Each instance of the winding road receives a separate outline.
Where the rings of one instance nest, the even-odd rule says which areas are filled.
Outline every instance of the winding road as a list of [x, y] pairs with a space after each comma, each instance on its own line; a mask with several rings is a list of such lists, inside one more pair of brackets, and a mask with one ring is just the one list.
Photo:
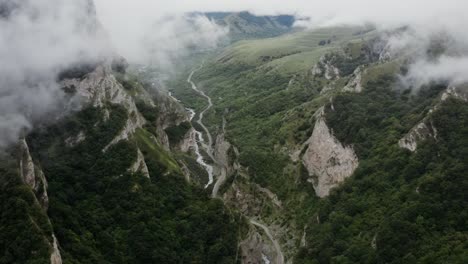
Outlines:
[[277, 253], [276, 260], [275, 264], [284, 264], [284, 256], [281, 249], [280, 245], [276, 239], [273, 236], [270, 231], [268, 227], [260, 223], [259, 223], [252, 219], [250, 219], [250, 223], [263, 229], [268, 238], [271, 240]]

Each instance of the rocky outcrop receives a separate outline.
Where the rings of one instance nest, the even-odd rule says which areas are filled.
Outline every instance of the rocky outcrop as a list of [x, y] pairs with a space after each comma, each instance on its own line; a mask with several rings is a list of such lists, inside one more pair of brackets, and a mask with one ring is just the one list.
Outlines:
[[328, 80], [336, 79], [339, 78], [339, 69], [336, 67], [330, 64], [325, 64], [325, 72], [324, 77]]
[[183, 153], [188, 153], [193, 147], [195, 143], [196, 145], [196, 132], [194, 128], [190, 128], [185, 135], [183, 139], [179, 142], [175, 148]]
[[159, 144], [167, 151], [171, 150], [170, 149], [170, 143], [169, 138], [166, 132], [162, 126], [160, 125], [158, 125], [155, 132], [158, 139]]
[[145, 177], [150, 178], [150, 176], [148, 168], [144, 158], [144, 156], [140, 149], [137, 149], [137, 159], [133, 165], [129, 168], [129, 171], [133, 173], [138, 173], [136, 172], [142, 173]]
[[220, 133], [222, 134], [218, 134], [215, 141], [214, 154], [216, 161], [223, 167], [231, 173], [233, 169], [231, 165], [230, 164], [234, 161], [231, 161], [228, 153], [232, 146], [225, 138], [224, 133]]
[[465, 87], [462, 88], [454, 86], [450, 86], [442, 93], [440, 100], [419, 123], [412, 128], [403, 138], [399, 140], [398, 145], [402, 148], [408, 149], [413, 152], [417, 150], [418, 143], [427, 139], [432, 138], [437, 141], [437, 128], [433, 124], [431, 120], [431, 114], [438, 109], [443, 102], [450, 98], [453, 98], [467, 102], [468, 102], [468, 89]]
[[231, 165], [231, 161], [230, 161], [228, 152], [232, 146], [229, 142], [226, 141], [224, 137], [224, 133], [222, 133], [217, 135], [215, 143], [214, 152], [214, 157], [217, 163], [214, 167], [214, 174], [218, 176], [218, 178], [213, 188], [212, 193], [212, 197], [217, 197], [218, 191], [222, 184], [226, 181], [227, 177], [233, 173], [234, 169]]
[[58, 243], [56, 238], [54, 234], [53, 236], [52, 253], [50, 257], [50, 260], [51, 264], [62, 264], [62, 260], [60, 252], [58, 248]]
[[[425, 140], [431, 137], [435, 139], [437, 139], [437, 132], [436, 128], [432, 125], [432, 122], [429, 122], [427, 118], [421, 122], [414, 127], [401, 139], [400, 139], [398, 143], [401, 148], [404, 148], [409, 150], [413, 152], [416, 151], [418, 142]], [[431, 124], [429, 126], [425, 123], [428, 122]]]
[[363, 89], [362, 84], [362, 70], [361, 66], [360, 66], [356, 68], [351, 79], [343, 89], [343, 91], [348, 92], [353, 92], [358, 93], [362, 92]]
[[321, 68], [319, 63], [317, 63], [317, 65], [316, 63], [311, 71], [312, 76], [321, 76], [323, 72]]
[[[29, 148], [25, 139], [21, 139], [19, 143], [19, 172], [20, 176], [24, 183], [28, 185], [33, 191], [35, 195], [37, 201], [41, 206], [45, 213], [48, 208], [48, 197], [47, 190], [48, 186], [46, 178], [43, 172], [34, 162], [30, 153]], [[62, 264], [62, 261], [59, 249], [57, 240], [54, 234], [52, 234], [53, 241], [50, 245], [51, 249], [52, 249], [50, 257], [51, 264]], [[50, 239], [44, 239], [48, 241]]]
[[[222, 132], [217, 135], [214, 148], [214, 158], [216, 161], [215, 171], [215, 175], [218, 175], [218, 179], [215, 184], [212, 191], [212, 197], [217, 197], [219, 189], [224, 183], [227, 179], [230, 176], [240, 169], [240, 165], [238, 162], [239, 153], [238, 149], [227, 141], [225, 137], [225, 129], [227, 122], [223, 116], [222, 128], [221, 129]], [[225, 113], [229, 112], [225, 109]]]
[[329, 80], [339, 79], [340, 75], [340, 72], [338, 68], [332, 64], [333, 57], [328, 56], [330, 55], [325, 55], [320, 58], [320, 59], [318, 63], [314, 65], [313, 69], [311, 71], [312, 76], [322, 77], [320, 76], [322, 76]]
[[73, 147], [84, 141], [86, 138], [85, 132], [81, 131], [75, 136], [72, 136], [68, 138], [65, 140], [65, 144], [69, 147]]
[[35, 165], [29, 151], [29, 148], [25, 139], [21, 139], [19, 143], [20, 158], [19, 163], [20, 176], [24, 183], [30, 186], [33, 190], [39, 203], [44, 210], [47, 210], [49, 201], [47, 191], [48, 184], [44, 174], [40, 168]]
[[22, 139], [19, 146], [20, 150], [20, 171], [21, 179], [22, 177], [24, 183], [30, 186], [30, 187], [34, 189], [36, 188], [36, 184], [35, 165], [29, 152], [29, 149], [25, 139]]
[[122, 140], [128, 139], [130, 135], [134, 133], [136, 129], [141, 127], [147, 122], [138, 111], [133, 97], [125, 91], [124, 87], [118, 82], [113, 74], [110, 63], [103, 63], [95, 68], [95, 70], [88, 74], [83, 78], [74, 78], [62, 80], [61, 85], [69, 89], [73, 89], [76, 93], [94, 106], [105, 108], [106, 104], [109, 103], [116, 104], [124, 107], [128, 113], [128, 118], [124, 128], [104, 149], [103, 151], [105, 151], [112, 145]]
[[311, 136], [306, 142], [306, 150], [302, 158], [303, 163], [309, 173], [311, 182], [313, 183], [316, 194], [320, 197], [326, 197], [332, 188], [336, 187], [348, 177], [352, 175], [358, 166], [358, 159], [353, 149], [349, 146], [345, 146], [335, 138], [325, 122], [324, 111], [323, 107], [315, 114], [316, 120], [315, 126]]
[[130, 118], [128, 118], [124, 127], [120, 133], [103, 149], [103, 152], [106, 152], [109, 147], [117, 143], [122, 140], [126, 140], [130, 138], [130, 137], [136, 130], [136, 129], [140, 128], [144, 125], [145, 121], [141, 122], [137, 121], [136, 123], [131, 116]]
[[442, 101], [444, 101], [451, 97], [456, 99], [463, 100], [463, 101], [468, 102], [468, 89], [465, 88], [465, 89], [459, 87], [453, 86], [449, 86], [442, 95], [441, 98]]

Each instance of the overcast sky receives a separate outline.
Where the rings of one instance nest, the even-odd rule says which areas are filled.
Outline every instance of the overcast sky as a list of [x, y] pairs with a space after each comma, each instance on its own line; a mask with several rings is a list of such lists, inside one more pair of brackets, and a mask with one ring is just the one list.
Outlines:
[[109, 33], [118, 50], [131, 60], [136, 58], [137, 42], [141, 43], [140, 39], [149, 32], [156, 34], [154, 22], [169, 14], [180, 14], [186, 12], [199, 11], [203, 12], [212, 11], [238, 11], [247, 10], [257, 14], [293, 14], [299, 17], [309, 17], [311, 22], [306, 25], [313, 27], [328, 25], [373, 23], [382, 28], [409, 25], [416, 27], [418, 31], [431, 32], [443, 30], [460, 39], [465, 43], [468, 43], [468, 35], [465, 30], [468, 23], [468, 17], [466, 13], [468, 6], [468, 0], [138, 0], [137, 0], [95, 0], [99, 17], [104, 26]]
[[140, 20], [166, 13], [200, 11], [233, 11], [248, 10], [260, 14], [281, 14], [288, 13], [313, 17], [316, 21], [331, 20], [345, 22], [357, 22], [365, 20], [382, 23], [404, 23], [441, 22], [437, 20], [447, 20], [462, 19], [465, 23], [467, 20], [465, 14], [468, 9], [468, 1], [464, 0], [286, 0], [169, 0], [95, 0], [103, 20], [113, 19], [109, 16], [117, 15], [122, 20], [129, 18]]

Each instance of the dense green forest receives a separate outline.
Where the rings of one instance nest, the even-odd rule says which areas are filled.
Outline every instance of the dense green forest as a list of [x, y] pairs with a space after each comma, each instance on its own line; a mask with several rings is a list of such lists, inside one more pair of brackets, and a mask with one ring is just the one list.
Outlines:
[[467, 170], [468, 136], [468, 107], [464, 102], [453, 99], [446, 101], [430, 117], [437, 130], [437, 137], [420, 143], [416, 152], [412, 153], [397, 146], [398, 139], [421, 118], [422, 114], [427, 114], [432, 102], [443, 88], [437, 85], [423, 88], [416, 95], [407, 90], [402, 92], [391, 88], [391, 80], [385, 79], [378, 82], [369, 84], [364, 94], [341, 94], [333, 100], [334, 109], [327, 112], [328, 121], [339, 139], [355, 147], [361, 159], [359, 167], [351, 179], [333, 192], [329, 198], [321, 200], [317, 215], [319, 222], [314, 218], [310, 222], [308, 231], [312, 234], [297, 258], [297, 263], [465, 263], [468, 258], [467, 230], [468, 224], [468, 204], [465, 193], [468, 188]]
[[[11, 263], [49, 263], [50, 253], [51, 248], [49, 244], [52, 243], [52, 226], [49, 221], [47, 216], [42, 209], [29, 186], [25, 185], [18, 174], [17, 167], [17, 163], [14, 155], [1, 153], [0, 155], [2, 162], [0, 165], [0, 251], [0, 263], [4, 264]], [[10, 150], [14, 153], [16, 151]]]
[[[122, 141], [112, 146], [104, 153], [103, 149], [122, 128], [126, 119], [126, 110], [116, 105], [110, 105], [110, 118], [103, 123], [101, 108], [87, 108], [55, 124], [37, 130], [28, 137], [34, 156], [42, 165], [49, 182], [49, 191], [50, 205], [48, 213], [61, 248], [61, 253], [65, 263], [233, 263], [236, 258], [239, 218], [227, 210], [219, 200], [211, 200], [201, 188], [187, 184], [182, 176], [173, 173], [164, 163], [145, 152], [151, 176], [147, 178], [140, 174], [131, 174], [127, 170], [136, 158], [136, 140]], [[81, 131], [86, 135], [86, 140], [73, 147], [64, 147], [61, 143], [71, 135], [75, 135]], [[31, 202], [31, 192], [25, 191], [24, 197], [16, 195], [10, 197], [16, 204], [25, 204], [15, 210], [34, 210], [20, 198]], [[50, 233], [52, 229], [50, 225], [43, 228]], [[20, 250], [27, 250], [27, 246], [21, 246]], [[16, 188], [29, 188], [25, 186]]]
[[[468, 204], [465, 193], [468, 188], [467, 172], [468, 168], [468, 106], [462, 100], [452, 99], [441, 102], [440, 96], [447, 87], [447, 83], [432, 83], [415, 90], [402, 87], [397, 78], [399, 71], [404, 75], [404, 68], [394, 67], [401, 62], [377, 63], [375, 67], [364, 46], [355, 57], [344, 58], [337, 56], [327, 55], [343, 75], [336, 83], [344, 86], [358, 66], [369, 66], [363, 93], [347, 93], [338, 90], [331, 92], [332, 96], [324, 96], [321, 89], [331, 82], [304, 71], [290, 76], [262, 64], [253, 65], [239, 61], [225, 61], [219, 56], [207, 63], [193, 76], [199, 86], [214, 99], [215, 107], [205, 118], [212, 131], [219, 131], [222, 116], [227, 120], [226, 138], [240, 150], [239, 162], [248, 169], [250, 180], [272, 190], [288, 207], [283, 211], [297, 224], [304, 226], [307, 234], [305, 244], [294, 258], [294, 263], [465, 263], [468, 259]], [[292, 162], [283, 148], [302, 144], [312, 133], [315, 120], [312, 114], [324, 104], [326, 121], [335, 137], [342, 143], [353, 147], [359, 159], [359, 167], [352, 176], [326, 198], [317, 200], [301, 162]], [[418, 149], [414, 153], [398, 146], [398, 141], [423, 119], [437, 129], [437, 136], [418, 143]], [[188, 105], [198, 106], [189, 90], [174, 90]], [[237, 178], [229, 180], [228, 185], [234, 181], [243, 182]], [[181, 80], [178, 87], [184, 87]], [[263, 217], [270, 217], [268, 212]]]

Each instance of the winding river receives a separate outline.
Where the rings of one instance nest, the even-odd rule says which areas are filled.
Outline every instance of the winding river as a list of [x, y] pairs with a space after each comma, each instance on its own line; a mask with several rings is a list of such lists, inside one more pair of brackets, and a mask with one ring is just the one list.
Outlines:
[[[203, 67], [203, 63], [201, 66], [191, 72], [187, 80], [193, 90], [198, 93], [201, 97], [205, 98], [208, 104], [198, 115], [198, 117], [195, 122], [201, 127], [203, 131], [200, 131], [194, 128], [195, 132], [196, 141], [193, 147], [197, 158], [196, 161], [207, 171], [209, 179], [204, 188], [207, 188], [214, 183], [214, 166], [206, 162], [201, 150], [202, 147], [204, 150], [214, 163], [215, 166], [219, 165], [214, 156], [213, 143], [213, 139], [209, 130], [203, 122], [204, 114], [213, 107], [212, 99], [201, 90], [199, 90], [195, 83], [192, 80], [194, 74]], [[274, 261], [269, 260], [267, 256], [262, 253], [262, 259], [265, 264], [275, 263], [276, 264], [284, 264], [284, 256], [279, 243], [274, 237], [268, 227], [250, 218], [250, 224], [258, 227], [262, 229], [266, 235], [271, 241], [277, 254]], [[213, 188], [212, 197], [215, 198], [220, 187], [226, 179], [226, 171], [220, 168], [220, 174]], [[186, 108], [190, 115], [190, 123], [197, 115], [194, 109]], [[226, 125], [226, 121], [223, 116], [223, 134]], [[169, 94], [174, 100], [181, 102], [170, 94]], [[207, 139], [206, 143], [203, 133], [205, 134]]]
[[[192, 89], [207, 100], [208, 104], [199, 114], [196, 122], [203, 129], [206, 136], [208, 140], [206, 143], [202, 132], [195, 129], [196, 137], [196, 143], [194, 147], [197, 158], [197, 162], [207, 171], [209, 179], [207, 185], [206, 183], [205, 188], [209, 187], [213, 183], [214, 179], [214, 167], [206, 162], [200, 150], [200, 146], [202, 147], [213, 162], [216, 162], [213, 152], [213, 140], [210, 132], [203, 122], [204, 115], [208, 110], [212, 108], [213, 104], [211, 98], [204, 93], [203, 91], [199, 90], [195, 83], [191, 80], [195, 72], [201, 69], [203, 65], [200, 66], [200, 67], [192, 71], [188, 77], [187, 81], [191, 86]], [[191, 122], [196, 115], [193, 109], [187, 109], [190, 113], [190, 118]]]

